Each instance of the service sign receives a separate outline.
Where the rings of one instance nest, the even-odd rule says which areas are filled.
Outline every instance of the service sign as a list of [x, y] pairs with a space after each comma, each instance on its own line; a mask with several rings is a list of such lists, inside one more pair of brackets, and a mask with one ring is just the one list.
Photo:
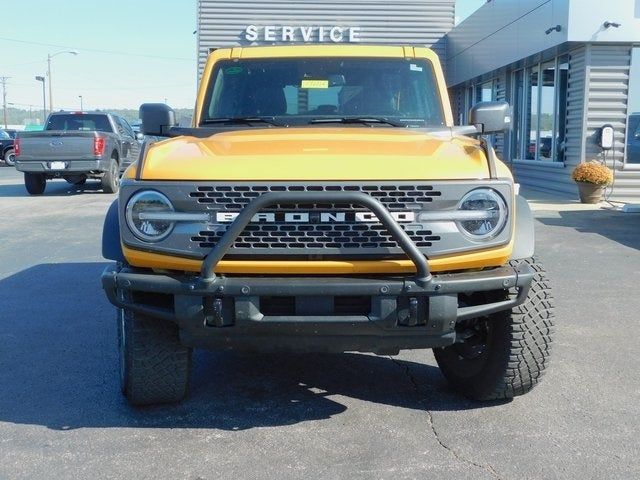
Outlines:
[[272, 25], [262, 26], [250, 25], [246, 27], [244, 34], [246, 40], [250, 42], [301, 42], [308, 43], [314, 42], [321, 43], [326, 42], [341, 43], [343, 42], [356, 43], [360, 41], [361, 28], [350, 26], [294, 26], [288, 25], [278, 26]]

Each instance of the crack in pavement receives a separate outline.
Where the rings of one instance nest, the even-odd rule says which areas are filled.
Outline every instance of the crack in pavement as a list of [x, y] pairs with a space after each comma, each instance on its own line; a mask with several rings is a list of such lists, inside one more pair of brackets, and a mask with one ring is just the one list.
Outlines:
[[[434, 418], [432, 413], [429, 409], [425, 408], [427, 415], [427, 419], [432, 432], [436, 440], [441, 447], [449, 452], [455, 459], [459, 461], [475, 467], [480, 468], [486, 471], [494, 478], [498, 480], [502, 479], [491, 464], [480, 464], [461, 455], [455, 450], [443, 442], [439, 435], [434, 423]], [[397, 360], [390, 356], [387, 356], [391, 361], [403, 370], [411, 383], [414, 390], [418, 395], [420, 404], [425, 402], [420, 395], [420, 389], [418, 383], [411, 373], [408, 365], [401, 364]]]

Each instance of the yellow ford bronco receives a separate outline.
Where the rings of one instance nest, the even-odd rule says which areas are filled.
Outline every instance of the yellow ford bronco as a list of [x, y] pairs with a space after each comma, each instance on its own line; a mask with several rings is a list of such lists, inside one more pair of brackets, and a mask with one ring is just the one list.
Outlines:
[[534, 257], [534, 223], [526, 201], [517, 195], [509, 168], [496, 158], [487, 136], [509, 127], [509, 106], [501, 102], [478, 103], [470, 113], [471, 126], [455, 126], [438, 57], [426, 47], [320, 45], [233, 48], [212, 51], [202, 75], [192, 127], [176, 127], [174, 110], [163, 104], [143, 104], [140, 110], [143, 132], [155, 139], [144, 146], [139, 159], [122, 176], [119, 198], [107, 212], [103, 236], [103, 255], [116, 262], [102, 273], [102, 284], [111, 303], [117, 307], [122, 390], [130, 403], [138, 405], [180, 401], [188, 392], [192, 348], [298, 352], [367, 352], [392, 356], [403, 349], [432, 349], [444, 375], [457, 390], [476, 400], [506, 399], [528, 392], [538, 381], [548, 361], [553, 327], [553, 301], [543, 268]]

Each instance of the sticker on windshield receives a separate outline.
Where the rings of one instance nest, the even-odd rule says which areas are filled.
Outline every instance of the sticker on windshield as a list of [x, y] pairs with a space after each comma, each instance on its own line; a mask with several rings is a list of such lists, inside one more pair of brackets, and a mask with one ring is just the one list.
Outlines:
[[235, 75], [241, 73], [243, 70], [244, 69], [240, 66], [234, 66], [226, 69], [225, 72], [228, 75]]
[[303, 79], [301, 83], [301, 87], [299, 88], [306, 89], [329, 89], [329, 80], [319, 80], [307, 79]]
[[411, 71], [422, 72], [423, 70], [423, 68], [415, 64], [410, 64], [410, 69]]

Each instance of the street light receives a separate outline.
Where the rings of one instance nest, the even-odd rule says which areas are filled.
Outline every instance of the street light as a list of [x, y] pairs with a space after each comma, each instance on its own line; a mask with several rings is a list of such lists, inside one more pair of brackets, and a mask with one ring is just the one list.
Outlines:
[[43, 76], [35, 76], [35, 80], [42, 82], [43, 103], [43, 126], [46, 118], [46, 105], [45, 84], [45, 77]]
[[53, 112], [52, 91], [51, 67], [51, 59], [56, 56], [61, 54], [68, 53], [74, 55], [78, 55], [78, 51], [62, 51], [52, 54], [48, 54], [47, 59], [48, 66], [47, 75], [49, 79], [49, 110]]
[[80, 101], [80, 111], [83, 111], [83, 97], [82, 95], [78, 95], [78, 97]]

